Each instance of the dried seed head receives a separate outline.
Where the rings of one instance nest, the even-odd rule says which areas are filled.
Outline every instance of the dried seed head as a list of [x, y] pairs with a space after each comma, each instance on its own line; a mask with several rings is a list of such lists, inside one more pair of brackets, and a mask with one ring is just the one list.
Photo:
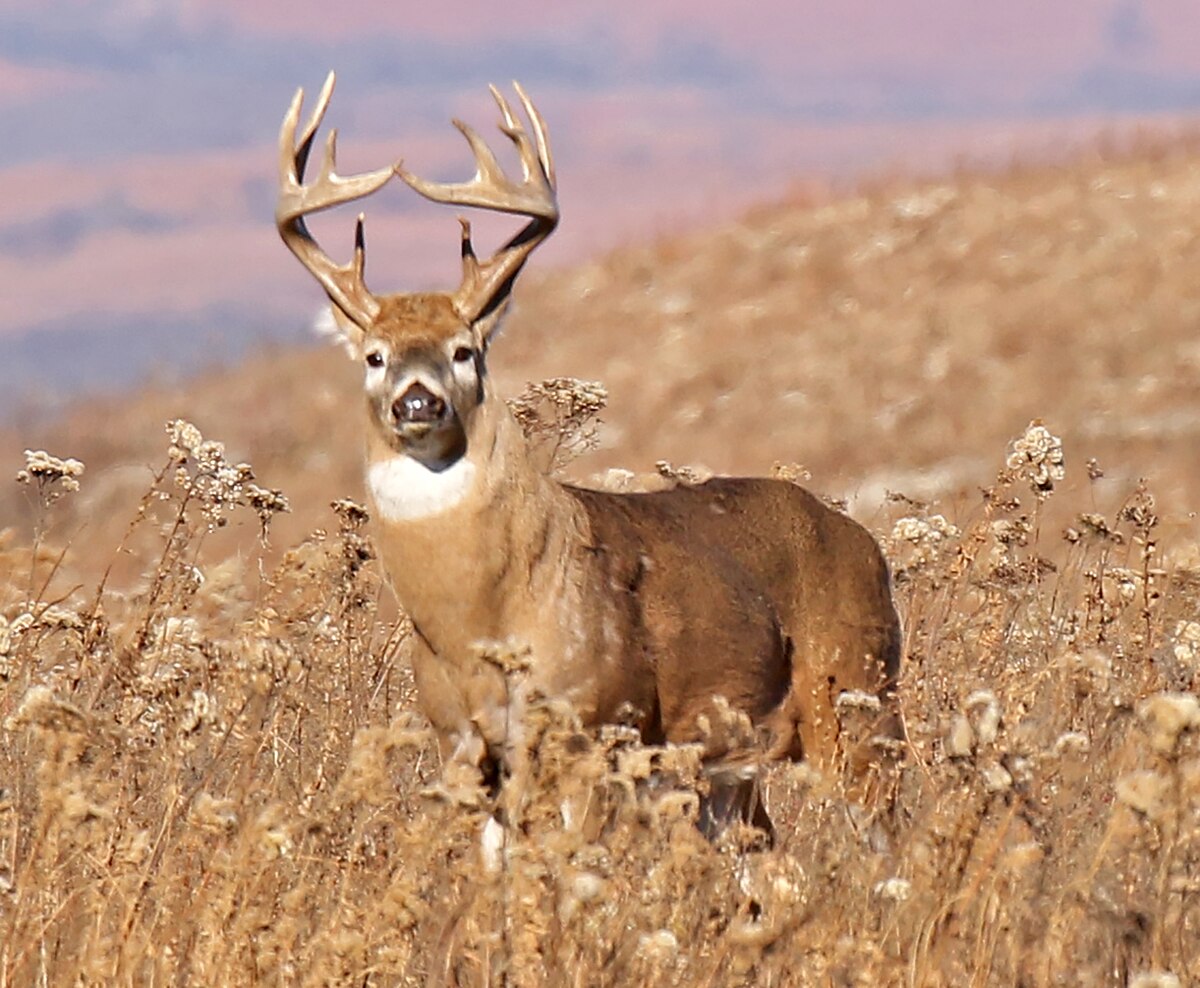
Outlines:
[[1013, 786], [1013, 778], [1010, 772], [1002, 765], [998, 763], [992, 763], [982, 767], [980, 771], [985, 790], [990, 793], [1005, 792]]
[[1053, 435], [1039, 420], [1034, 419], [1023, 435], [1014, 440], [1006, 462], [1008, 469], [1027, 482], [1037, 497], [1043, 499], [1053, 492], [1054, 484], [1065, 477], [1063, 449], [1061, 439]]
[[881, 700], [874, 694], [863, 691], [844, 691], [838, 695], [834, 705], [840, 714], [846, 711], [855, 710], [861, 710], [869, 712], [878, 712], [881, 708]]
[[366, 507], [349, 498], [343, 498], [331, 502], [330, 506], [342, 521], [344, 527], [354, 530], [359, 529], [369, 521], [369, 513]]
[[1040, 863], [1045, 857], [1045, 850], [1036, 841], [1028, 841], [1016, 845], [1006, 852], [1003, 858], [1003, 866], [1008, 870], [1014, 872], [1023, 872], [1031, 867]]
[[992, 520], [989, 527], [995, 540], [1005, 546], [1017, 545], [1024, 546], [1027, 542], [1032, 530], [1032, 524], [1024, 517], [1015, 519], [1000, 518]]
[[1156, 502], [1154, 497], [1147, 487], [1146, 480], [1141, 480], [1134, 493], [1118, 513], [1118, 519], [1129, 522], [1146, 533], [1157, 525], [1159, 520], [1156, 511]]
[[1174, 750], [1182, 732], [1200, 727], [1200, 701], [1193, 694], [1162, 692], [1146, 698], [1138, 705], [1137, 712], [1149, 734], [1151, 745], [1155, 750], [1166, 755]]
[[1173, 654], [1178, 661], [1193, 669], [1200, 665], [1200, 621], [1180, 620], [1176, 625], [1173, 636]]
[[757, 731], [749, 715], [744, 711], [733, 707], [725, 696], [719, 695], [714, 697], [706, 712], [696, 717], [696, 727], [707, 757], [717, 758], [730, 753], [748, 750], [754, 747], [757, 741]]
[[658, 460], [655, 464], [655, 468], [658, 474], [665, 479], [686, 485], [694, 485], [703, 483], [711, 479], [714, 475], [712, 470], [702, 465], [676, 465], [664, 460]]
[[532, 668], [532, 651], [528, 644], [514, 639], [504, 640], [480, 640], [472, 643], [472, 649], [479, 660], [499, 668], [506, 675], [526, 673]]
[[1180, 978], [1171, 972], [1163, 971], [1144, 971], [1131, 974], [1128, 983], [1128, 988], [1181, 988]]
[[599, 440], [599, 415], [607, 404], [608, 394], [603, 384], [567, 377], [559, 377], [527, 385], [523, 393], [507, 402], [511, 412], [532, 444], [549, 448], [550, 470], [560, 469], [580, 454], [596, 447]]
[[989, 690], [977, 690], [968, 696], [964, 704], [965, 711], [971, 716], [975, 734], [981, 744], [991, 744], [996, 740], [1001, 720], [1001, 709], [995, 694]]
[[235, 801], [228, 799], [219, 799], [206, 792], [200, 792], [193, 801], [188, 814], [189, 821], [192, 825], [204, 830], [228, 834], [236, 830], [238, 823]]
[[1086, 754], [1090, 749], [1090, 738], [1082, 732], [1065, 732], [1058, 737], [1054, 743], [1052, 751], [1055, 756], [1064, 757]]
[[944, 741], [944, 748], [947, 756], [951, 758], [968, 758], [973, 754], [976, 742], [974, 730], [966, 716], [962, 714], [956, 714]]
[[926, 517], [902, 517], [895, 522], [891, 535], [893, 542], [906, 542], [917, 547], [932, 547], [959, 537], [959, 529], [948, 521], [943, 515], [937, 514]]
[[898, 519], [894, 524], [888, 541], [891, 554], [906, 558], [910, 566], [922, 566], [933, 562], [956, 543], [960, 535], [959, 529], [948, 521], [942, 514], [908, 516]]
[[911, 882], [905, 879], [897, 877], [891, 877], [876, 884], [873, 890], [880, 898], [898, 903], [905, 901], [911, 896], [912, 889]]
[[85, 733], [89, 725], [89, 719], [86, 713], [75, 706], [56, 697], [52, 690], [39, 684], [27, 690], [14, 716], [9, 718], [4, 725], [6, 729], [12, 731], [24, 727], [29, 727], [49, 733]]
[[674, 961], [679, 951], [679, 942], [673, 933], [666, 929], [661, 929], [639, 937], [637, 949], [638, 954], [653, 963], [665, 965]]
[[197, 427], [181, 418], [166, 423], [166, 429], [170, 444], [168, 452], [174, 462], [181, 464], [194, 456], [204, 441], [202, 435]]
[[1118, 780], [1116, 787], [1116, 795], [1120, 801], [1142, 815], [1153, 821], [1158, 821], [1164, 817], [1168, 809], [1168, 801], [1171, 785], [1168, 778], [1156, 772], [1145, 770], [1131, 773]]
[[36, 486], [43, 504], [48, 506], [64, 494], [78, 491], [80, 487], [78, 478], [83, 474], [85, 467], [81, 461], [71, 458], [64, 459], [54, 456], [43, 450], [24, 450], [25, 467], [16, 473], [16, 479], [19, 483]]

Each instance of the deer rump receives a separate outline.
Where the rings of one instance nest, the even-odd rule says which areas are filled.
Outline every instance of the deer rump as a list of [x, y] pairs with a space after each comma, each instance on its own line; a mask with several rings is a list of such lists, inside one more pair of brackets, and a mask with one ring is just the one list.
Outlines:
[[782, 727], [781, 714], [800, 731], [784, 729], [770, 744], [774, 755], [829, 761], [832, 723], [824, 715], [842, 691], [890, 692], [899, 669], [899, 624], [890, 598], [887, 566], [875, 541], [863, 527], [792, 483], [770, 479], [721, 478], [650, 493], [619, 494], [567, 486], [565, 490], [585, 508], [590, 525], [591, 543], [587, 548], [613, 588], [624, 588], [628, 627], [626, 656], [635, 675], [656, 685], [655, 708], [645, 712], [645, 741], [698, 741], [696, 719], [719, 694], [759, 723]]

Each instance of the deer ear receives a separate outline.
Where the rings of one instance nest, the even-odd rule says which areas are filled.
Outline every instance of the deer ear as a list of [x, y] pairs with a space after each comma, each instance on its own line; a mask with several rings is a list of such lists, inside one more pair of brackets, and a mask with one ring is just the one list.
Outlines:
[[332, 303], [320, 310], [314, 321], [314, 328], [317, 334], [342, 347], [351, 359], [357, 361], [362, 359], [362, 347], [365, 335], [361, 327], [348, 316], [336, 305]]
[[472, 327], [484, 346], [490, 345], [493, 338], [498, 335], [501, 326], [510, 306], [511, 296], [506, 296], [501, 302], [489, 309], [486, 313], [475, 320]]

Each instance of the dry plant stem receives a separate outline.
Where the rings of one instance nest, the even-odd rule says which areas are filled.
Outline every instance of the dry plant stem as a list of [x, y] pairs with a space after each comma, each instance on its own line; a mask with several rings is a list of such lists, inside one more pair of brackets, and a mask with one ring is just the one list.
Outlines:
[[[1180, 841], [1180, 817], [1182, 813], [1180, 803], [1184, 783], [1177, 759], [1169, 758], [1168, 768], [1172, 794], [1172, 805], [1159, 829], [1158, 873], [1156, 883], [1156, 897], [1160, 916], [1167, 917], [1170, 908], [1168, 884], [1171, 870]], [[1164, 939], [1168, 933], [1165, 923], [1155, 924], [1151, 944], [1151, 962], [1156, 967], [1164, 967]]]
[[145, 619], [138, 636], [138, 644], [140, 648], [145, 648], [149, 642], [150, 626], [155, 614], [155, 608], [166, 582], [168, 571], [168, 561], [179, 551], [177, 541], [184, 530], [187, 519], [187, 508], [192, 495], [190, 490], [185, 490], [178, 504], [169, 530], [163, 541], [163, 547], [148, 590], [145, 608]]
[[41, 495], [41, 489], [39, 485], [39, 496], [36, 503], [33, 527], [29, 569], [27, 580], [26, 599], [32, 602], [40, 598], [35, 594], [36, 578], [36, 567], [46, 530], [48, 514], [48, 506], [45, 500]]
[[141, 496], [132, 517], [125, 528], [111, 560], [107, 563], [97, 584], [93, 599], [92, 613], [97, 610], [109, 581], [114, 563], [126, 553], [129, 539], [137, 528], [145, 519], [151, 504], [158, 499], [167, 471], [171, 468], [172, 461], [168, 461], [164, 467], [152, 475], [150, 487]]
[[145, 897], [150, 884], [150, 877], [155, 871], [164, 851], [169, 833], [178, 826], [180, 816], [210, 781], [211, 775], [239, 720], [250, 702], [248, 697], [231, 719], [228, 727], [222, 735], [208, 768], [196, 778], [189, 788], [181, 793], [177, 792], [164, 816], [141, 878], [137, 885], [137, 895], [128, 908], [122, 928], [127, 939], [145, 903]]
[[965, 902], [977, 898], [986, 881], [988, 888], [983, 898], [988, 905], [980, 911], [976, 926], [972, 984], [985, 984], [994, 948], [994, 941], [989, 943], [987, 937], [996, 935], [997, 886], [1000, 878], [996, 865], [1013, 822], [1020, 808], [1020, 796], [1013, 800], [996, 833], [980, 855], [976, 875], [962, 895]]

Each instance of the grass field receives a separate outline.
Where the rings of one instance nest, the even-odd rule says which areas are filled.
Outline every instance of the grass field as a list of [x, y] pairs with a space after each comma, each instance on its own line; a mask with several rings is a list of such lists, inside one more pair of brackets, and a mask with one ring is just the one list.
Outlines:
[[[668, 460], [726, 472], [777, 473], [839, 498], [880, 536], [891, 560], [906, 642], [901, 698], [908, 732], [891, 817], [867, 820], [836, 778], [791, 763], [762, 768], [778, 844], [763, 852], [749, 830], [711, 848], [691, 824], [704, 780], [695, 750], [646, 748], [619, 728], [585, 734], [561, 703], [535, 705], [527, 733], [535, 772], [523, 791], [508, 791], [500, 869], [483, 867], [478, 833], [493, 807], [469, 772], [442, 773], [405, 664], [407, 626], [380, 582], [360, 494], [354, 373], [329, 352], [273, 352], [175, 395], [149, 391], [7, 438], [0, 547], [0, 985], [1102, 985], [1164, 988], [1200, 982], [1200, 535], [1194, 512], [1200, 472], [1200, 238], [1187, 219], [1200, 197], [1200, 157], [1192, 147], [1147, 145], [1132, 154], [920, 185], [892, 182], [840, 201], [778, 203], [725, 230], [628, 250], [532, 286], [491, 359], [508, 394], [555, 372], [602, 379], [610, 398], [601, 415], [558, 425], [541, 402], [540, 441], [576, 440], [595, 425], [599, 445], [562, 466], [571, 477]], [[19, 453], [25, 445], [80, 459], [76, 462]]]

